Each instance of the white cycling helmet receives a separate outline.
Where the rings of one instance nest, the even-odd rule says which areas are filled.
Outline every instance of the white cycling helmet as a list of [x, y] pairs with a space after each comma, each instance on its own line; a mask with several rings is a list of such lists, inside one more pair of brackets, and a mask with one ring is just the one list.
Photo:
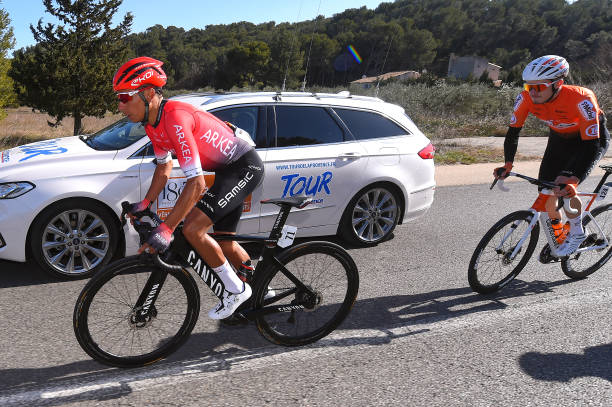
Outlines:
[[556, 80], [565, 77], [569, 74], [569, 65], [566, 60], [562, 57], [554, 55], [547, 55], [538, 58], [529, 63], [525, 68], [522, 75], [523, 81]]

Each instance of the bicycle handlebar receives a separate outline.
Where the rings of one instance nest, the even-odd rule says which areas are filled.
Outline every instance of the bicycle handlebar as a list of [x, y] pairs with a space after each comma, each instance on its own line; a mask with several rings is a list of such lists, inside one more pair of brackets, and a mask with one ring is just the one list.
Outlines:
[[[558, 185], [550, 182], [544, 181], [521, 174], [512, 172], [508, 172], [508, 175], [505, 177], [511, 176], [515, 176], [522, 179], [526, 180], [532, 184], [543, 187], [552, 189], [556, 187], [563, 188], [567, 185], [565, 184], [560, 184]], [[561, 209], [562, 206], [566, 213], [573, 215], [580, 213], [578, 210], [571, 208], [570, 203], [570, 198], [563, 197], [563, 204], [557, 207], [557, 210]], [[496, 178], [490, 186], [490, 191], [497, 184], [499, 189], [506, 193], [511, 190], [504, 185], [504, 178]]]
[[[139, 235], [140, 245], [144, 244], [152, 231], [163, 222], [156, 214], [149, 209], [147, 209], [141, 212], [138, 212], [139, 218], [134, 217], [132, 221], [132, 225], [138, 234]], [[162, 268], [169, 269], [179, 269], [182, 267], [169, 264], [162, 259], [159, 253], [154, 254], [153, 259], [154, 263]], [[130, 203], [126, 201], [121, 203], [122, 208], [121, 219], [121, 224], [123, 227], [126, 223], [126, 217], [129, 213], [130, 207]]]

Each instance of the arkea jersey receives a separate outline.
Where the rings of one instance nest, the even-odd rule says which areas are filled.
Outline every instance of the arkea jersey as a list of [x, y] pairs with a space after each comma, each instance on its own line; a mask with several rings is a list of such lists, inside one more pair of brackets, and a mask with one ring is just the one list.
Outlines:
[[567, 85], [562, 85], [557, 97], [548, 103], [538, 104], [533, 103], [527, 91], [522, 91], [515, 100], [514, 110], [509, 127], [522, 128], [529, 113], [533, 114], [539, 119], [545, 122], [552, 131], [571, 138], [579, 135], [584, 140], [598, 139], [599, 135], [599, 117], [602, 112], [592, 91], [583, 87]]
[[164, 104], [159, 122], [155, 127], [149, 124], [145, 125], [145, 130], [152, 143], [157, 162], [161, 164], [168, 162], [172, 159], [171, 153], [175, 154], [184, 173], [187, 178], [192, 178], [203, 174], [203, 171], [213, 171], [223, 168], [235, 161], [252, 148], [246, 141], [235, 136], [233, 131], [222, 121], [209, 113], [198, 109], [187, 103], [169, 100]]

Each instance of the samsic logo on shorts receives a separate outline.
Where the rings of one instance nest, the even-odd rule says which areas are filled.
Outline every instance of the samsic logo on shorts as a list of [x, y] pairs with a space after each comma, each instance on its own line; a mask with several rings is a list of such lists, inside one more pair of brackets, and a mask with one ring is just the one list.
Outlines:
[[585, 132], [587, 136], [593, 138], [597, 138], [599, 135], [599, 125], [597, 124], [593, 124], [586, 129]]
[[594, 105], [588, 100], [582, 100], [578, 105], [578, 107], [580, 111], [585, 118], [587, 120], [591, 120], [595, 119], [596, 115]]

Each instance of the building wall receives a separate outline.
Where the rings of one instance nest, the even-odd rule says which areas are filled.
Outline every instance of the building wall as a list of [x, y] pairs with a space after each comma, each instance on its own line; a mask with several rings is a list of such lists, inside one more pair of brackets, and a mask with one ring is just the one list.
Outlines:
[[448, 76], [460, 79], [467, 79], [470, 74], [475, 78], [480, 78], [484, 72], [487, 72], [490, 79], [494, 81], [499, 79], [500, 67], [490, 63], [484, 58], [476, 56], [467, 56], [459, 57], [452, 53], [449, 59]]

